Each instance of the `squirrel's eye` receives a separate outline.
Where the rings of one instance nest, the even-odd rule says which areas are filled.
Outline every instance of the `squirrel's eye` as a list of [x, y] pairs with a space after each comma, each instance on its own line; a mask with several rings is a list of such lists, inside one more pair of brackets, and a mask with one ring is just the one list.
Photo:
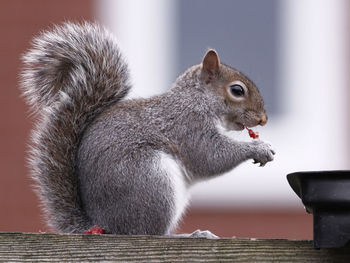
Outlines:
[[244, 90], [242, 86], [237, 84], [233, 84], [235, 85], [230, 86], [230, 91], [233, 96], [238, 97], [243, 97], [244, 95]]

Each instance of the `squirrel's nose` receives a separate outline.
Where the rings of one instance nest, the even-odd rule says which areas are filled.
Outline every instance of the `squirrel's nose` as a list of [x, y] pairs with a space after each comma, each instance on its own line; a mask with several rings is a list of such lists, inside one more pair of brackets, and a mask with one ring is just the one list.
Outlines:
[[264, 113], [265, 114], [261, 114], [259, 121], [259, 125], [263, 126], [267, 123], [267, 119], [268, 119], [267, 115]]

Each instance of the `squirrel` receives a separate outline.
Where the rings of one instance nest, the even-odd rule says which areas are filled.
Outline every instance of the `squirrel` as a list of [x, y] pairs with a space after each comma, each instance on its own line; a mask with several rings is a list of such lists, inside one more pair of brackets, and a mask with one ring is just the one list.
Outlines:
[[[275, 153], [270, 144], [259, 140], [237, 141], [226, 136], [222, 129], [240, 131], [244, 128], [267, 124], [267, 116], [262, 97], [255, 84], [239, 71], [221, 62], [217, 52], [213, 48], [207, 51], [201, 63], [189, 68], [177, 78], [171, 89], [162, 94], [148, 98], [129, 99], [125, 98], [131, 88], [128, 67], [113, 35], [101, 25], [87, 22], [79, 23], [66, 22], [42, 33], [33, 40], [32, 47], [23, 56], [24, 65], [20, 85], [22, 93], [37, 118], [32, 135], [30, 158], [31, 177], [35, 180], [37, 193], [43, 206], [48, 225], [59, 233], [82, 233], [98, 225], [107, 233], [122, 234], [170, 235], [176, 227], [189, 201], [189, 190], [194, 184], [226, 173], [250, 158], [262, 166], [273, 160]], [[212, 236], [209, 231], [198, 231], [191, 236]]]

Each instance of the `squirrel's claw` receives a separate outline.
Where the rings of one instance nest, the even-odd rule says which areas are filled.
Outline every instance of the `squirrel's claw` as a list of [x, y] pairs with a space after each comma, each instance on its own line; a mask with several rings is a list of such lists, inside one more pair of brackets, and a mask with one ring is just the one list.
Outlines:
[[267, 164], [266, 163], [259, 161], [258, 161], [254, 159], [253, 164], [260, 164], [259, 167], [263, 167]]

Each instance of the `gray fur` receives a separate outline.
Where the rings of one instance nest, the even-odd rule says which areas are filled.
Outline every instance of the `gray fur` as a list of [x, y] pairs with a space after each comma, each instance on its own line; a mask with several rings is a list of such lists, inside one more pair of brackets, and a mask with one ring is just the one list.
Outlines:
[[50, 226], [61, 232], [82, 232], [91, 226], [85, 212], [81, 209], [81, 205], [75, 173], [75, 161], [77, 148], [82, 134], [87, 124], [100, 112], [110, 105], [118, 101], [126, 95], [129, 89], [127, 67], [123, 61], [114, 39], [108, 32], [96, 25], [87, 24], [79, 25], [67, 23], [62, 26], [55, 27], [53, 31], [44, 32], [33, 41], [33, 47], [23, 58], [25, 66], [22, 76], [22, 90], [28, 101], [39, 115], [39, 120], [33, 133], [33, 141], [30, 159], [30, 166], [32, 170], [32, 176], [37, 182], [37, 192], [45, 208]]
[[[113, 38], [102, 28], [92, 24], [76, 25], [67, 23], [51, 32], [46, 32], [34, 41], [34, 48], [25, 56], [26, 68], [23, 75], [23, 90], [29, 101], [42, 116], [35, 131], [32, 155], [33, 178], [38, 182], [39, 194], [48, 214], [50, 224], [60, 232], [82, 232], [95, 225], [104, 228], [107, 233], [126, 234], [168, 234], [180, 218], [175, 218], [179, 213], [179, 182], [187, 189], [196, 182], [225, 173], [248, 159], [253, 159], [262, 164], [272, 160], [274, 152], [269, 145], [261, 141], [247, 142], [232, 141], [218, 130], [218, 123], [223, 123], [228, 127], [234, 127], [239, 122], [251, 127], [261, 123], [260, 116], [266, 115], [260, 94], [252, 82], [241, 73], [230, 67], [212, 60], [218, 55], [212, 50], [205, 68], [201, 64], [191, 67], [177, 79], [172, 89], [161, 95], [147, 99], [121, 100], [129, 89], [127, 69]], [[245, 83], [249, 92], [244, 103], [237, 103], [226, 95], [225, 87], [236, 78]], [[178, 166], [183, 174], [174, 173], [164, 166], [162, 156], [169, 156]]]

